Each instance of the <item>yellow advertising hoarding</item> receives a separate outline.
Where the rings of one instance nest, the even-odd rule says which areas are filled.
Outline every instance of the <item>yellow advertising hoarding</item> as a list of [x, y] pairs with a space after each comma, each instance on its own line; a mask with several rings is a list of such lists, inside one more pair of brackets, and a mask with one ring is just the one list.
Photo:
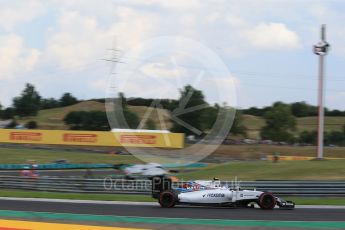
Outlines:
[[24, 130], [4, 129], [0, 129], [0, 143], [15, 143], [38, 144], [70, 145], [106, 146], [144, 147], [178, 148], [184, 148], [184, 134], [178, 133], [160, 133], [142, 132], [138, 133], [134, 132], [114, 132], [84, 131], [72, 131], [68, 130], [64, 131], [60, 130]]
[[[303, 156], [279, 156], [279, 160], [284, 161], [303, 161], [312, 160], [316, 158], [317, 157]], [[335, 160], [338, 159], [345, 159], [343, 158], [339, 158], [325, 157], [325, 159]], [[272, 161], [274, 157], [273, 155], [268, 155], [267, 158], [267, 160], [271, 160]]]

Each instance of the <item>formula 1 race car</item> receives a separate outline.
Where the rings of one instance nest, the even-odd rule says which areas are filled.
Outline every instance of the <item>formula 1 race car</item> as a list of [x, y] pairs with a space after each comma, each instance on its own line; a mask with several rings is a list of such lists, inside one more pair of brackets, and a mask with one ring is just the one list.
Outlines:
[[[254, 207], [255, 202], [261, 209], [272, 209], [277, 206], [286, 209], [292, 209], [295, 207], [295, 203], [291, 201], [287, 201], [275, 196], [271, 192], [267, 192], [252, 190], [242, 190], [238, 187], [235, 189], [221, 185], [220, 181], [215, 180], [212, 182], [207, 181], [203, 183], [189, 182], [177, 188], [172, 189], [172, 183], [170, 179], [163, 177], [152, 177], [152, 197], [157, 199], [162, 208], [171, 208], [177, 205], [221, 206], [236, 207]], [[192, 184], [192, 188], [187, 186]]]

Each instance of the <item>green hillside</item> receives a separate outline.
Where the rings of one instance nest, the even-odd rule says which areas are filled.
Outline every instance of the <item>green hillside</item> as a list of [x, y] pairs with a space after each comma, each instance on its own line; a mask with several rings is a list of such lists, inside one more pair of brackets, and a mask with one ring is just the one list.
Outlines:
[[[263, 118], [255, 116], [249, 115], [243, 115], [243, 121], [248, 130], [248, 137], [251, 138], [257, 139], [259, 137], [260, 129], [265, 125], [265, 121]], [[317, 117], [303, 117], [301, 118], [297, 118], [297, 128], [296, 132], [298, 133], [306, 130], [307, 131], [317, 130]], [[343, 126], [345, 125], [345, 117], [325, 117], [325, 131], [341, 131]]]
[[[65, 115], [72, 111], [91, 111], [96, 110], [101, 111], [105, 111], [104, 104], [99, 102], [93, 101], [85, 101], [77, 104], [60, 108], [41, 110], [36, 117], [29, 117], [18, 121], [23, 124], [31, 120], [36, 121], [41, 129], [68, 129], [64, 124], [63, 119]], [[260, 117], [249, 115], [243, 115], [243, 121], [248, 130], [248, 138], [258, 138], [260, 130], [265, 124], [264, 119]], [[170, 128], [172, 124], [168, 119], [169, 115], [167, 111], [163, 109], [156, 109], [151, 113], [150, 117], [154, 122], [157, 128], [160, 129]], [[302, 118], [297, 118], [297, 128], [296, 132], [300, 132], [306, 130], [316, 130], [317, 126], [317, 117], [304, 117]], [[341, 130], [343, 125], [345, 125], [345, 117], [326, 117], [325, 122], [325, 131], [337, 130]], [[137, 114], [140, 119], [142, 119], [147, 111], [147, 107], [143, 106], [128, 106], [129, 110]], [[157, 110], [161, 113], [167, 127], [161, 127]]]
[[[59, 108], [47, 109], [39, 111], [38, 115], [34, 117], [26, 117], [28, 118], [18, 120], [19, 123], [24, 124], [29, 121], [36, 121], [40, 129], [59, 130], [69, 129], [63, 122], [64, 117], [70, 112], [75, 111], [105, 111], [104, 103], [93, 101], [84, 101], [70, 106], [68, 106]], [[169, 116], [167, 111], [163, 109], [157, 109], [151, 113], [150, 117], [154, 122], [157, 128], [165, 129], [165, 127], [161, 127], [159, 120], [158, 113], [159, 110], [167, 126], [167, 128], [171, 128], [171, 123], [168, 118]], [[128, 106], [128, 109], [133, 112], [136, 113], [140, 120], [144, 117], [146, 110], [147, 112], [147, 107], [143, 106]]]

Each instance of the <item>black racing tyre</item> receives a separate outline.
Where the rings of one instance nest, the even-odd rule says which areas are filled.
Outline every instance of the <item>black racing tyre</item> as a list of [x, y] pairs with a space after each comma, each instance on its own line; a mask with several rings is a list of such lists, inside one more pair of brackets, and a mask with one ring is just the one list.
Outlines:
[[265, 192], [261, 194], [258, 200], [258, 205], [259, 205], [261, 209], [267, 209], [265, 210], [272, 209], [276, 206], [276, 198], [272, 195], [274, 194], [267, 192]]
[[177, 199], [176, 194], [172, 191], [165, 191], [161, 193], [159, 197], [159, 202], [161, 206], [161, 207], [166, 208], [170, 208], [174, 207], [177, 201]]

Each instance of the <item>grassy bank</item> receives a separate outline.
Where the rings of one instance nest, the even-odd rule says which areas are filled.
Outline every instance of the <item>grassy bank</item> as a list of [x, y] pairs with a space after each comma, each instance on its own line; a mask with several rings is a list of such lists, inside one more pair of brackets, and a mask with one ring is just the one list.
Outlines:
[[[57, 159], [67, 159], [74, 163], [83, 163], [87, 162], [94, 163], [140, 163], [140, 160], [130, 155], [113, 155], [105, 153], [90, 152], [78, 150], [79, 149], [66, 151], [60, 146], [55, 146], [53, 150], [45, 149], [34, 149], [25, 147], [25, 145], [19, 145], [16, 147], [0, 147], [0, 155], [1, 163], [27, 163], [27, 160], [34, 160], [38, 163], [49, 163]], [[276, 152], [278, 152], [283, 156], [295, 155], [296, 156], [316, 156], [316, 146], [310, 146], [303, 147], [291, 146], [261, 145], [221, 145], [213, 154], [213, 156], [219, 156], [230, 159], [259, 159], [263, 156], [267, 155], [271, 155]], [[326, 147], [324, 152], [326, 157], [345, 158], [345, 147]], [[111, 152], [112, 148], [100, 147], [85, 147], [92, 149], [101, 149], [105, 152]], [[72, 146], [68, 149], [78, 148]]]
[[[243, 122], [246, 127], [248, 130], [248, 137], [256, 139], [259, 138], [260, 129], [265, 125], [265, 120], [261, 117], [250, 115], [243, 115]], [[296, 123], [297, 121], [295, 134], [297, 134], [303, 131], [310, 131], [317, 130], [317, 117], [315, 116], [313, 117], [304, 117], [296, 118]], [[326, 116], [325, 119], [325, 130], [326, 132], [333, 131], [341, 131], [343, 126], [344, 124], [345, 126], [345, 117], [332, 117]]]
[[4, 189], [0, 189], [0, 197], [10, 197], [33, 198], [37, 198], [60, 199], [83, 200], [90, 200], [113, 201], [130, 201], [143, 202], [156, 201], [148, 195], [137, 195], [115, 194], [94, 194], [72, 193], [51, 192], [39, 191], [28, 191], [24, 190]]
[[[28, 117], [24, 119], [19, 119], [18, 122], [24, 124], [30, 121], [36, 121], [41, 129], [67, 129], [68, 127], [64, 124], [63, 119], [69, 112], [74, 111], [105, 111], [105, 107], [103, 103], [95, 101], [85, 101], [72, 105], [64, 107], [50, 109], [40, 110], [36, 117]], [[243, 122], [248, 130], [248, 134], [249, 138], [258, 138], [260, 130], [265, 124], [265, 120], [261, 117], [249, 115], [243, 115]], [[308, 117], [296, 118], [297, 124], [297, 128], [296, 133], [306, 130], [310, 131], [317, 129], [317, 117], [316, 116], [312, 117]], [[340, 131], [345, 123], [345, 117], [329, 117], [325, 116], [325, 131], [330, 131], [335, 130]], [[128, 106], [129, 110], [137, 115], [141, 119], [142, 119], [148, 107], [142, 106]], [[161, 126], [157, 113], [152, 113], [151, 118], [157, 127], [160, 128]], [[165, 118], [169, 117], [168, 111], [164, 109], [159, 109], [161, 113], [165, 114]], [[170, 119], [166, 119], [165, 121], [168, 128], [172, 126]]]
[[[332, 180], [345, 179], [345, 160], [307, 161], [281, 161], [278, 163], [273, 163], [269, 161], [234, 161], [230, 160], [233, 154], [229, 149], [229, 163], [219, 164], [211, 164], [205, 168], [187, 173], [179, 174], [177, 176], [182, 179], [186, 180], [193, 179], [209, 179], [213, 177], [218, 177], [223, 180], [232, 180], [236, 176], [241, 180], [285, 179], [299, 180], [300, 179]], [[2, 164], [9, 163], [27, 163], [28, 160], [34, 160], [38, 163], [49, 163], [59, 159], [67, 159], [72, 163], [105, 163], [118, 164], [122, 163], [126, 164], [137, 163], [141, 163], [138, 159], [130, 155], [114, 155], [103, 153], [99, 153], [76, 151], [54, 150], [32, 149], [20, 147], [22, 148], [0, 148], [0, 159]], [[239, 147], [250, 149], [254, 146], [222, 146], [221, 148], [235, 149]], [[257, 153], [249, 153], [243, 152], [236, 155], [245, 158], [251, 158], [250, 154], [254, 155]], [[339, 152], [338, 155], [344, 155], [344, 153]]]
[[115, 155], [104, 153], [98, 153], [78, 151], [79, 150], [68, 151], [60, 149], [53, 150], [39, 149], [33, 149], [21, 147], [17, 148], [6, 148], [0, 147], [0, 161], [2, 164], [11, 163], [27, 163], [28, 160], [35, 160], [36, 163], [50, 163], [58, 159], [68, 159], [72, 163], [108, 163], [115, 164], [122, 163], [126, 164], [133, 163], [140, 163], [140, 160], [130, 155]]
[[213, 165], [198, 171], [194, 171], [189, 173], [180, 174], [179, 178], [184, 180], [197, 179], [211, 179], [209, 178], [215, 176], [223, 180], [232, 180], [236, 177], [240, 180], [270, 180], [268, 179], [277, 180], [305, 180], [303, 179], [312, 180], [345, 180], [345, 160], [328, 160], [326, 161], [282, 161], [278, 163], [274, 163], [265, 161], [233, 162], [219, 165]]
[[[72, 105], [64, 107], [49, 109], [40, 110], [37, 115], [38, 116], [33, 117], [29, 117], [23, 118], [18, 120], [19, 123], [24, 124], [30, 121], [36, 121], [40, 129], [50, 129], [63, 130], [68, 128], [64, 123], [63, 119], [69, 112], [76, 111], [100, 111], [105, 112], [105, 107], [104, 103], [93, 101], [85, 101]], [[148, 107], [144, 106], [128, 106], [128, 109], [139, 117], [140, 121], [143, 118]], [[168, 111], [164, 109], [155, 108], [165, 115], [163, 117], [167, 127], [169, 128], [172, 126], [171, 121], [166, 117], [169, 117]], [[157, 128], [162, 128], [158, 117], [158, 113], [152, 113], [151, 118]]]

